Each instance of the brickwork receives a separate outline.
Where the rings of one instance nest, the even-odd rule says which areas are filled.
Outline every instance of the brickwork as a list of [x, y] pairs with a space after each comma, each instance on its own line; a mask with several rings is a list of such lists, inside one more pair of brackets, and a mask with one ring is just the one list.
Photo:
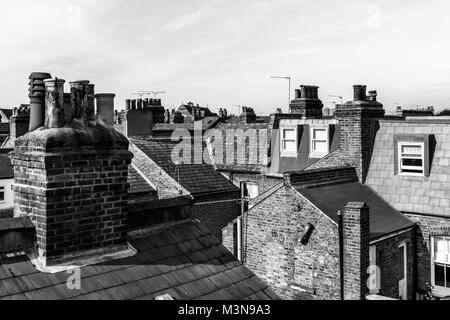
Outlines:
[[399, 283], [400, 279], [399, 258], [399, 245], [405, 241], [407, 245], [407, 254], [408, 258], [407, 265], [407, 277], [408, 299], [413, 299], [414, 281], [415, 252], [414, 247], [414, 231], [409, 231], [411, 232], [404, 233], [398, 236], [390, 238], [376, 244], [376, 264], [380, 269], [380, 288], [379, 295], [397, 299], [399, 298]]
[[[243, 218], [244, 222], [243, 238], [244, 246], [244, 257], [246, 265], [253, 271], [281, 296], [286, 299], [339, 299], [338, 258], [338, 237], [336, 224], [306, 201], [294, 190], [290, 188], [281, 188], [265, 201], [251, 209]], [[233, 223], [223, 230], [223, 244], [233, 252]], [[301, 245], [299, 241], [308, 223], [314, 224], [315, 229], [310, 241], [306, 246]], [[299, 287], [307, 291], [307, 293], [302, 293], [292, 288]]]
[[369, 266], [369, 209], [365, 203], [350, 203], [345, 209], [343, 213], [343, 234], [344, 248], [343, 252], [344, 256], [344, 300], [362, 300], [368, 293], [367, 281], [368, 277], [367, 271]]
[[91, 127], [52, 129], [34, 131], [16, 140], [16, 148], [13, 160], [15, 179], [14, 191], [15, 199], [15, 216], [28, 215], [36, 227], [37, 241], [42, 257], [48, 261], [75, 252], [103, 248], [125, 246], [127, 241], [127, 192], [129, 185], [127, 181], [128, 169], [132, 156], [128, 149], [128, 142], [124, 137], [101, 126]]
[[422, 215], [408, 214], [406, 215], [419, 225], [416, 235], [416, 240], [417, 246], [416, 250], [417, 260], [417, 289], [425, 289], [425, 283], [432, 283], [431, 274], [431, 259], [432, 257], [430, 240], [432, 236], [450, 236], [450, 218], [440, 217], [424, 216]]

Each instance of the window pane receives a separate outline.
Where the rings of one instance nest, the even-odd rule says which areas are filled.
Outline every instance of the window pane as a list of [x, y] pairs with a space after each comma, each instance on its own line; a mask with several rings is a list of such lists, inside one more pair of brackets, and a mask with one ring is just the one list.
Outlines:
[[318, 152], [326, 153], [327, 151], [327, 142], [319, 141], [313, 141], [313, 151]]
[[294, 140], [296, 139], [295, 134], [295, 129], [284, 129], [283, 132], [283, 138], [286, 139]]
[[447, 279], [446, 283], [446, 287], [449, 287], [450, 289], [450, 265], [447, 265], [446, 268], [446, 279], [447, 277], [446, 281]]
[[254, 199], [255, 198], [259, 195], [258, 192], [258, 186], [254, 184], [247, 184], [247, 193], [250, 199]]
[[423, 162], [422, 159], [402, 159], [402, 164], [403, 166], [407, 166], [422, 167]]
[[445, 268], [443, 265], [435, 264], [435, 285], [440, 286], [445, 286]]
[[404, 261], [405, 255], [405, 248], [406, 247], [402, 246], [400, 247], [399, 248], [399, 271], [400, 279], [404, 279], [405, 277], [404, 270], [405, 272], [405, 259]]
[[326, 130], [324, 129], [313, 129], [313, 139], [316, 140], [327, 140], [326, 134]]
[[412, 155], [422, 155], [422, 146], [418, 145], [403, 145], [401, 149], [402, 154], [405, 155], [409, 154]]
[[283, 150], [288, 151], [294, 151], [295, 153], [296, 149], [295, 141], [290, 140], [287, 140], [283, 141]]
[[4, 191], [2, 190], [0, 190], [0, 201], [4, 201], [5, 197], [4, 196]]
[[448, 239], [441, 237], [435, 237], [434, 240], [434, 258], [435, 262], [446, 263], [450, 260], [449, 259], [450, 253], [449, 254], [450, 247], [450, 243]]

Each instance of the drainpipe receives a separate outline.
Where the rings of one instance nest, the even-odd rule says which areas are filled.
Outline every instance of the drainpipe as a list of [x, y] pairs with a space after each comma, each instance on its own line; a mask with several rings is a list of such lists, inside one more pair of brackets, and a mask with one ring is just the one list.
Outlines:
[[339, 244], [339, 259], [340, 279], [340, 296], [341, 300], [344, 300], [344, 249], [343, 228], [343, 218], [342, 213], [340, 210], [338, 213], [338, 224]]

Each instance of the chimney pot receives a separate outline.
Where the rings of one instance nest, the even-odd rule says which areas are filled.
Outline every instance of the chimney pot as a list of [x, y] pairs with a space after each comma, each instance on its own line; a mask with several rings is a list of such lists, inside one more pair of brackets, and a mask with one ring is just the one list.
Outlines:
[[134, 99], [132, 100], [131, 101], [131, 110], [136, 110], [136, 100]]
[[302, 95], [302, 93], [301, 89], [295, 89], [295, 99], [300, 99]]
[[69, 93], [64, 93], [64, 113], [65, 123], [68, 124], [72, 123], [73, 121], [73, 109], [71, 101], [71, 94]]
[[89, 85], [89, 81], [85, 80], [70, 82], [71, 90], [71, 101], [73, 108], [74, 119], [78, 120], [82, 123], [87, 124], [89, 120], [89, 104], [88, 97], [90, 90]]
[[367, 87], [366, 85], [354, 85], [354, 101], [367, 101], [366, 91]]
[[126, 109], [127, 111], [131, 109], [131, 101], [132, 100], [128, 99], [126, 101]]
[[46, 115], [45, 126], [48, 128], [60, 128], [64, 127], [65, 123], [64, 106], [64, 86], [65, 80], [56, 78], [54, 79], [48, 79], [44, 81], [45, 85], [45, 103], [46, 109], [45, 113]]
[[40, 127], [44, 126], [45, 122], [45, 89], [44, 80], [52, 78], [49, 73], [41, 72], [33, 72], [29, 77], [30, 81], [29, 82], [30, 88], [29, 86], [30, 109], [30, 116], [29, 131], [33, 131]]
[[97, 106], [97, 120], [106, 127], [111, 128], [114, 126], [114, 102], [115, 94], [109, 93], [103, 93], [95, 95]]
[[142, 110], [143, 106], [143, 100], [141, 99], [137, 99], [137, 110]]

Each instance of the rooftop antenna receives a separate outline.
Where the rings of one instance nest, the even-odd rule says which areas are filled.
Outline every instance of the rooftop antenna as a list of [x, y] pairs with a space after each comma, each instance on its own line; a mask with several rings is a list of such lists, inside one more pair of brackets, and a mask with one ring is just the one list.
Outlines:
[[141, 90], [134, 93], [129, 93], [133, 95], [137, 95], [141, 98], [143, 98], [145, 96], [152, 96], [156, 99], [158, 95], [163, 94], [167, 93], [166, 92], [160, 91], [153, 91], [151, 90], [147, 91]]
[[289, 89], [288, 94], [288, 108], [291, 102], [291, 77], [285, 76], [271, 76], [272, 79], [283, 79], [288, 80], [289, 84], [288, 91]]
[[343, 97], [341, 96], [333, 95], [329, 95], [329, 97], [338, 98], [339, 98], [341, 102], [341, 106], [343, 103]]

